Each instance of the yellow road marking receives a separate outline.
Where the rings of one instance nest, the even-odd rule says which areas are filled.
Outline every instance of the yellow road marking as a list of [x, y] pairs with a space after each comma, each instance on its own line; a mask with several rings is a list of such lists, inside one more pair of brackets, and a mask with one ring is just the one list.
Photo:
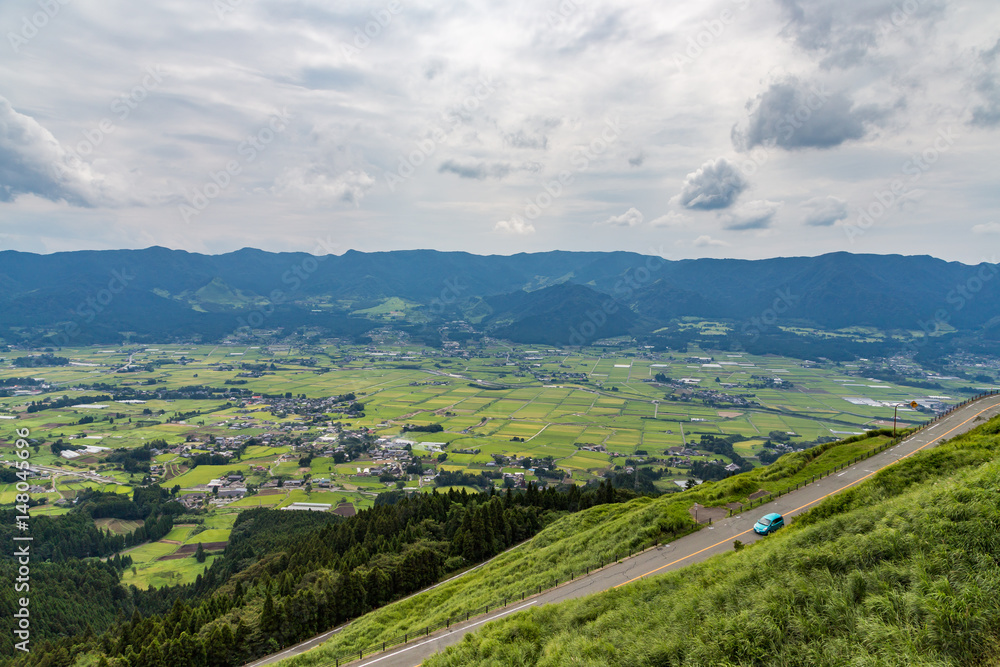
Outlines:
[[[797, 512], [830, 496], [838, 493], [866, 479], [896, 463], [927, 447], [957, 430], [983, 413], [1000, 406], [1000, 403], [995, 403], [973, 415], [950, 430], [909, 453], [891, 462], [871, 473], [810, 502], [788, 512], [790, 514]], [[617, 588], [633, 582], [702, 553], [715, 548], [730, 541], [730, 537], [717, 543], [652, 570], [613, 587]], [[732, 536], [736, 538], [752, 531], [752, 528]]]

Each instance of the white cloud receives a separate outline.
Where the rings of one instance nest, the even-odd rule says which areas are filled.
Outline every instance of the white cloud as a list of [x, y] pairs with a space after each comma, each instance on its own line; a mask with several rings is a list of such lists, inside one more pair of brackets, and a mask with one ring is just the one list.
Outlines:
[[517, 218], [507, 221], [508, 220], [498, 221], [494, 226], [494, 231], [506, 234], [519, 235], [527, 235], [534, 234], [536, 230], [534, 226], [531, 222], [527, 222]]
[[741, 231], [765, 229], [771, 226], [774, 216], [783, 205], [783, 202], [774, 202], [766, 200], [749, 201], [730, 212], [721, 216], [725, 229]]
[[972, 228], [972, 232], [976, 234], [1000, 234], [1000, 223], [996, 222], [990, 222], [974, 225]]
[[688, 174], [685, 179], [679, 198], [679, 203], [690, 209], [709, 210], [729, 208], [748, 186], [748, 182], [731, 162], [723, 158], [716, 160], [709, 160], [697, 170]]
[[730, 244], [721, 240], [715, 239], [709, 235], [703, 235], [696, 238], [692, 243], [693, 246], [698, 247], [729, 247]]
[[359, 206], [361, 201], [374, 185], [376, 180], [363, 170], [352, 169], [335, 176], [331, 176], [318, 167], [293, 167], [285, 170], [276, 180], [273, 191], [280, 196], [303, 200], [315, 204], [324, 204], [339, 202]]
[[623, 214], [616, 216], [612, 216], [600, 224], [622, 227], [634, 227], [642, 224], [644, 220], [643, 214], [633, 206]]
[[669, 212], [650, 221], [650, 226], [655, 227], [681, 227], [686, 226], [691, 222], [689, 218], [675, 211], [669, 211]]
[[[125, 202], [123, 181], [96, 169], [75, 152], [67, 151], [48, 130], [31, 117], [17, 112], [5, 98], [0, 97], [0, 201], [9, 202], [24, 194], [32, 194], [54, 201], [62, 201], [80, 207], [117, 206]], [[93, 142], [80, 142], [79, 148], [89, 152], [94, 149]], [[103, 131], [99, 128], [92, 130], [92, 137], [103, 136]]]
[[835, 196], [827, 196], [825, 197], [815, 197], [803, 202], [800, 206], [804, 213], [804, 224], [811, 226], [829, 227], [849, 216], [847, 202]]
[[[582, 3], [554, 22], [546, 3], [409, 3], [348, 59], [344, 52], [372, 20], [371, 7], [314, 0], [237, 2], [221, 19], [205, 0], [154, 3], [72, 0], [27, 43], [3, 58], [0, 111], [0, 215], [8, 249], [165, 245], [215, 253], [248, 245], [283, 250], [310, 249], [316, 228], [329, 229], [345, 246], [365, 250], [430, 247], [479, 253], [625, 249], [679, 235], [689, 256], [700, 254], [690, 239], [711, 233], [734, 244], [728, 251], [746, 258], [839, 251], [921, 253], [977, 262], [980, 249], [954, 230], [954, 220], [994, 221], [1000, 78], [1000, 2], [965, 0], [960, 11], [948, 11], [943, 0], [902, 3], [897, 0], [788, 0], [732, 6], [736, 18], [681, 69], [675, 61], [718, 15], [721, 5], [682, 2]], [[837, 227], [850, 219], [830, 193], [864, 209], [951, 124], [960, 136], [903, 198], [907, 227], [884, 218], [852, 243]], [[205, 187], [233, 162], [232, 182], [194, 225], [182, 225], [176, 210], [181, 194]], [[0, 24], [17, 33], [26, 11], [26, 1], [0, 3]], [[592, 224], [633, 207], [646, 215], [625, 237], [616, 224]], [[722, 233], [723, 224], [783, 224], [778, 235]], [[71, 154], [108, 118], [116, 128], [77, 161]], [[740, 203], [765, 199], [788, 202], [770, 221]], [[37, 243], [43, 219], [76, 235]], [[823, 85], [831, 92], [821, 109], [809, 109], [808, 91]], [[291, 115], [285, 131], [269, 128], [271, 114], [286, 107]], [[142, 87], [150, 69], [169, 72], [155, 87]], [[750, 152], [733, 153], [733, 126]], [[163, 189], [178, 196], [171, 203], [149, 193]], [[891, 22], [897, 5], [906, 14], [898, 25]]]

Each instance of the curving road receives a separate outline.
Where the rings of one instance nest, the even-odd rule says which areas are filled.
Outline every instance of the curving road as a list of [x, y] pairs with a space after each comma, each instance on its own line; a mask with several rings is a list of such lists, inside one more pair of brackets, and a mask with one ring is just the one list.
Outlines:
[[[959, 408], [945, 418], [913, 435], [897, 445], [856, 464], [742, 514], [726, 519], [668, 544], [653, 548], [523, 601], [510, 603], [507, 607], [436, 632], [425, 638], [351, 663], [352, 667], [413, 667], [432, 655], [461, 640], [463, 636], [488, 622], [531, 607], [576, 598], [621, 586], [654, 574], [675, 570], [731, 549], [735, 539], [749, 544], [761, 538], [751, 530], [756, 519], [768, 512], [777, 512], [792, 518], [829, 496], [843, 491], [867, 479], [883, 469], [918, 452], [971, 429], [988, 419], [1000, 415], [1000, 396], [989, 396]], [[302, 653], [318, 645], [341, 629], [338, 628], [252, 665], [264, 665]]]

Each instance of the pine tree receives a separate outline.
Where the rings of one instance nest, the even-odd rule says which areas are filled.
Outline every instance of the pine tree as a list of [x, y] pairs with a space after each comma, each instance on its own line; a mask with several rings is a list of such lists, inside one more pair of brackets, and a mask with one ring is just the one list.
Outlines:
[[268, 633], [272, 630], [276, 620], [275, 615], [274, 602], [270, 590], [268, 590], [265, 599], [260, 620], [260, 630], [264, 633]]

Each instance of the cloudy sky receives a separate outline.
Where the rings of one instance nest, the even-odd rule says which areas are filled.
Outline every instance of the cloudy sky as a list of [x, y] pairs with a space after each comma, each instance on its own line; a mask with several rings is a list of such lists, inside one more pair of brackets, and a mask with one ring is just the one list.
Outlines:
[[813, 255], [834, 251], [925, 254], [971, 263], [996, 259], [1000, 244], [1000, 6], [992, 0], [768, 0], [584, 2], [580, 0], [483, 1], [159, 0], [3, 0], [0, 11], [0, 248], [45, 252], [159, 245], [215, 254], [249, 246], [273, 250], [330, 251], [423, 248], [505, 254], [551, 250], [627, 250], [678, 258]]

